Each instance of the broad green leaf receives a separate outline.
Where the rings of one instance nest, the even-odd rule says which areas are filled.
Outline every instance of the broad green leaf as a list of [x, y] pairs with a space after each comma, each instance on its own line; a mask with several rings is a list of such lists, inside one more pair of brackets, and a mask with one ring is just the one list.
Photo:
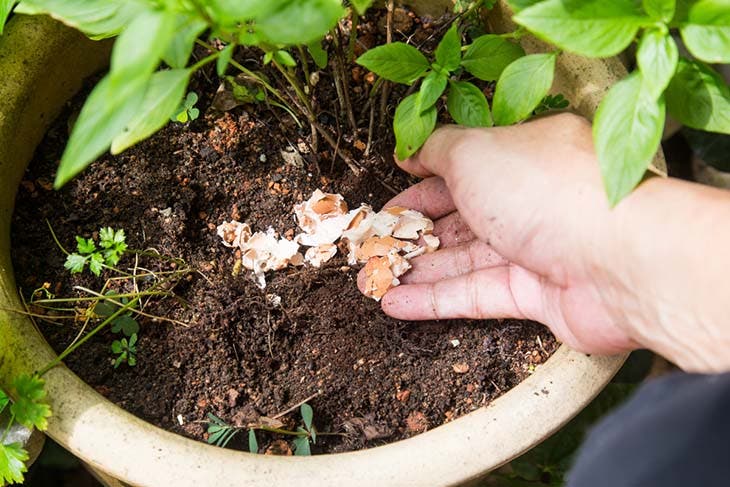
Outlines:
[[9, 444], [0, 444], [0, 485], [15, 483], [22, 484], [24, 480], [23, 473], [28, 472], [25, 463], [29, 458], [28, 452], [22, 448], [21, 444], [17, 442]]
[[687, 22], [681, 29], [682, 37], [687, 48], [694, 56], [703, 61], [710, 63], [730, 63], [730, 2], [726, 0], [701, 0], [693, 5], [689, 11]]
[[410, 85], [430, 68], [429, 62], [423, 54], [414, 47], [401, 42], [395, 42], [390, 44], [382, 45], [369, 50], [360, 56], [355, 62], [385, 79], [399, 83]]
[[311, 456], [311, 450], [308, 437], [301, 436], [294, 439], [293, 443], [295, 447], [295, 456]]
[[462, 81], [451, 81], [447, 103], [448, 111], [456, 123], [469, 127], [491, 127], [493, 123], [487, 100], [485, 96], [480, 89], [471, 83]]
[[667, 23], [674, 17], [676, 6], [676, 0], [642, 0], [644, 11], [653, 19]]
[[372, 4], [374, 0], [351, 0], [350, 3], [355, 9], [358, 15], [364, 15], [367, 10]]
[[678, 48], [673, 38], [669, 35], [656, 30], [650, 30], [645, 33], [640, 41], [637, 53], [637, 63], [646, 87], [656, 99], [663, 93], [676, 71], [679, 57]]
[[615, 84], [607, 94], [597, 110], [593, 126], [594, 140], [603, 178], [604, 185], [610, 205], [614, 206], [630, 193], [641, 180], [660, 144], [665, 120], [665, 106], [663, 97], [657, 100], [653, 93], [646, 90], [641, 75], [635, 72], [623, 80]]
[[96, 277], [100, 276], [104, 263], [104, 256], [98, 253], [90, 255], [89, 262], [89, 269]]
[[507, 0], [507, 2], [512, 9], [516, 12], [518, 12], [544, 0]]
[[443, 93], [446, 87], [448, 79], [446, 75], [431, 70], [426, 76], [422, 82], [417, 100], [417, 109], [421, 112], [432, 107]]
[[249, 429], [248, 434], [248, 438], [249, 452], [252, 453], [258, 453], [259, 447], [255, 432], [253, 429]]
[[235, 48], [235, 44], [229, 44], [221, 51], [219, 56], [216, 61], [216, 70], [219, 77], [223, 77], [227, 69]]
[[30, 15], [46, 14], [72, 27], [77, 29], [94, 39], [112, 37], [118, 34], [138, 15], [149, 8], [149, 4], [142, 0], [26, 0], [17, 5], [15, 12]]
[[37, 376], [19, 375], [13, 382], [13, 386], [15, 390], [15, 400], [11, 406], [10, 410], [18, 423], [28, 428], [36, 428], [42, 431], [47, 430], [47, 418], [51, 416], [50, 406], [42, 401], [46, 398], [46, 392], [44, 388], [45, 382]]
[[77, 249], [79, 253], [84, 254], [88, 254], [92, 253], [96, 251], [96, 245], [92, 239], [86, 239], [79, 236], [75, 237], [77, 244]]
[[0, 0], [0, 35], [2, 35], [6, 21], [12, 11], [15, 4], [17, 0]]
[[119, 135], [138, 111], [143, 100], [147, 85], [146, 79], [132, 79], [118, 86], [112, 86], [108, 75], [96, 85], [87, 99], [74, 126], [60, 163], [54, 184], [55, 189], [60, 188], [92, 162], [97, 157], [108, 149], [115, 137]]
[[479, 36], [468, 48], [462, 60], [461, 64], [469, 73], [482, 80], [489, 81], [493, 81], [498, 79], [505, 68], [517, 59], [525, 55], [523, 48], [519, 45], [509, 41], [497, 35], [488, 35]]
[[86, 257], [82, 256], [78, 254], [73, 253], [68, 255], [64, 264], [64, 268], [70, 271], [71, 274], [81, 273], [83, 270], [86, 263]]
[[695, 62], [680, 58], [678, 69], [665, 94], [669, 113], [676, 119], [688, 127], [714, 132], [730, 134], [730, 89], [726, 84], [721, 75], [709, 67], [699, 62]]
[[142, 103], [124, 130], [113, 139], [111, 147], [112, 154], [117, 154], [152, 135], [165, 125], [181, 104], [190, 76], [190, 69], [174, 69], [154, 73], [149, 80]]
[[557, 53], [548, 53], [546, 54], [533, 54], [518, 59], [505, 68], [497, 83], [493, 103], [493, 110], [494, 122], [498, 125], [509, 125], [527, 119], [548, 93], [553, 82]]
[[123, 351], [123, 347], [121, 342], [117, 340], [114, 340], [111, 345], [111, 349], [113, 353], [118, 354], [122, 352]]
[[563, 49], [590, 57], [607, 57], [616, 55], [625, 49], [634, 39], [639, 28], [652, 22], [643, 12], [635, 0], [546, 0], [523, 10], [514, 17], [515, 21], [543, 39], [554, 44]]
[[243, 21], [250, 20], [260, 16], [264, 16], [268, 15], [272, 12], [280, 10], [286, 6], [292, 0], [207, 0], [206, 2], [202, 2], [207, 8], [212, 18], [218, 23], [225, 26], [234, 27]]
[[0, 413], [3, 413], [2, 412], [8, 404], [10, 400], [6, 393], [1, 389], [0, 390]]
[[311, 406], [305, 403], [300, 406], [300, 411], [302, 418], [307, 430], [311, 430], [312, 428], [313, 414], [313, 410]]
[[128, 314], [124, 314], [119, 316], [113, 320], [112, 325], [112, 330], [114, 333], [123, 332], [125, 336], [130, 337], [135, 334], [138, 333], [140, 328], [138, 322]]
[[173, 37], [176, 18], [170, 13], [162, 11], [154, 11], [150, 10], [143, 12], [132, 21], [119, 36], [115, 43], [110, 62], [110, 78], [115, 86], [126, 83], [133, 78], [142, 78], [146, 80], [158, 65]]
[[162, 56], [163, 61], [172, 68], [179, 69], [185, 68], [187, 64], [195, 44], [195, 39], [207, 28], [207, 24], [203, 19], [185, 14], [178, 13], [175, 19], [176, 24], [174, 30], [174, 34], [170, 42]]
[[274, 44], [306, 44], [317, 39], [321, 39], [337, 22], [343, 16], [344, 10], [339, 0], [292, 0], [282, 7], [265, 16], [261, 16], [256, 23], [256, 29]]
[[456, 21], [454, 22], [439, 43], [435, 51], [435, 56], [436, 62], [444, 69], [449, 72], [456, 70], [459, 66], [461, 59], [461, 39]]
[[320, 69], [326, 68], [328, 63], [328, 56], [326, 51], [322, 47], [322, 40], [320, 39], [307, 44], [307, 48], [310, 55], [314, 61], [316, 66]]
[[396, 110], [393, 123], [395, 137], [396, 139], [396, 154], [399, 160], [405, 160], [416, 152], [423, 144], [435, 128], [437, 117], [437, 111], [434, 106], [422, 112], [418, 112], [417, 103], [418, 93], [414, 93], [401, 101]]

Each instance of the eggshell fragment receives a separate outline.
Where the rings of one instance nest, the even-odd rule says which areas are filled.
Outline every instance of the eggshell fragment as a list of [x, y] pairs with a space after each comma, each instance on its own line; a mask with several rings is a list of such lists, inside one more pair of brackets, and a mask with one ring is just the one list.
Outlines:
[[390, 261], [386, 255], [381, 257], [373, 257], [368, 260], [364, 268], [366, 276], [365, 291], [365, 295], [371, 297], [377, 301], [379, 301], [393, 285], [393, 280], [396, 279], [390, 267]]
[[306, 252], [304, 258], [306, 262], [317, 268], [321, 267], [322, 264], [330, 260], [337, 252], [337, 245], [330, 243], [314, 247], [310, 247]]
[[251, 235], [251, 227], [247, 224], [232, 220], [232, 221], [223, 223], [217, 227], [217, 235], [222, 238], [224, 245], [228, 247], [240, 247], [241, 243], [247, 242]]

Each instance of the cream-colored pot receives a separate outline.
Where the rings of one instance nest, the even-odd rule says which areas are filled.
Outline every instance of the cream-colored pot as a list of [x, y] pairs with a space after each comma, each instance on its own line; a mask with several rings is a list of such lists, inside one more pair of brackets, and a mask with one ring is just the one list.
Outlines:
[[[482, 476], [538, 444], [579, 412], [606, 385], [626, 357], [587, 356], [562, 346], [536, 373], [489, 405], [459, 419], [412, 438], [384, 446], [351, 453], [305, 457], [275, 457], [217, 448], [164, 431], [130, 414], [103, 398], [63, 365], [46, 374], [49, 401], [53, 411], [46, 434], [93, 467], [129, 485], [161, 487], [206, 486], [284, 486], [288, 485], [337, 486], [433, 486], [462, 484]], [[93, 42], [46, 18], [15, 16], [0, 40], [0, 261], [0, 309], [21, 309], [10, 260], [10, 224], [17, 185], [37, 143], [64, 103], [78, 90], [83, 79], [107, 63], [108, 45]], [[618, 59], [585, 61], [563, 53], [559, 58], [555, 90], [564, 93], [577, 111], [590, 118], [605, 90], [626, 73]], [[52, 350], [26, 317], [0, 310], [0, 387], [7, 388], [15, 374], [32, 373], [55, 357]], [[499, 7], [487, 20], [497, 32], [506, 28], [510, 14]], [[524, 45], [529, 52], [541, 49], [540, 43], [527, 39]]]

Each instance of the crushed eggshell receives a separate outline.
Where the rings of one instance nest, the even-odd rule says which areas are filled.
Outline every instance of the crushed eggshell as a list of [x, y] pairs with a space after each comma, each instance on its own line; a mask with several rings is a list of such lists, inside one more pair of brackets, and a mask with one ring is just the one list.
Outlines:
[[[325, 193], [317, 188], [308, 200], [293, 206], [297, 224], [302, 231], [291, 240], [279, 238], [271, 227], [266, 233], [258, 232], [252, 234], [249, 225], [237, 221], [225, 222], [217, 228], [225, 246], [241, 248], [243, 266], [254, 271], [259, 288], [265, 286], [264, 273], [269, 270], [278, 270], [290, 265], [302, 265], [306, 263], [318, 268], [337, 254], [338, 247], [336, 243], [339, 239], [342, 252], [347, 251], [348, 265], [365, 264], [366, 284], [365, 294], [377, 300], [381, 299], [389, 289], [400, 284], [399, 278], [411, 268], [409, 260], [425, 253], [435, 251], [440, 245], [439, 239], [432, 234], [434, 226], [433, 221], [417, 211], [402, 207], [391, 207], [375, 213], [369, 205], [364, 204], [351, 211], [341, 194]], [[309, 247], [303, 255], [299, 251], [299, 245]]]

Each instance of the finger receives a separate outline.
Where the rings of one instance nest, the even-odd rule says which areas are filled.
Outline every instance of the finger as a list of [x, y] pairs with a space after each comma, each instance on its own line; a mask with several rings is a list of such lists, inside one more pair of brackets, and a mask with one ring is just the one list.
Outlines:
[[404, 285], [392, 289], [383, 297], [381, 305], [385, 313], [396, 319], [411, 320], [454, 319], [458, 318], [473, 319], [512, 318], [520, 319], [524, 318], [513, 297], [509, 282], [510, 266], [499, 266], [432, 283]]
[[474, 240], [466, 245], [442, 249], [432, 253], [426, 254], [411, 260], [412, 268], [399, 279], [404, 284], [415, 284], [432, 283], [437, 281], [467, 274], [479, 270], [508, 264], [507, 260], [497, 253], [487, 244], [478, 240]]
[[439, 218], [454, 211], [455, 207], [449, 191], [442, 178], [433, 177], [424, 180], [412, 186], [393, 198], [383, 206], [386, 207], [400, 206], [419, 211], [430, 218], [434, 219]]
[[[447, 125], [439, 128], [431, 134], [422, 148], [414, 156], [402, 161], [396, 157], [395, 161], [403, 170], [420, 177], [424, 177], [443, 174], [442, 168], [448, 161], [450, 157], [449, 154], [455, 140], [460, 140], [461, 136], [468, 130], [463, 127], [452, 125]], [[442, 163], [440, 168], [438, 161]]]
[[439, 237], [440, 241], [440, 248], [445, 248], [463, 245], [470, 242], [476, 238], [476, 237], [466, 222], [464, 222], [459, 212], [452, 212], [452, 213], [435, 221], [434, 226], [433, 234]]

